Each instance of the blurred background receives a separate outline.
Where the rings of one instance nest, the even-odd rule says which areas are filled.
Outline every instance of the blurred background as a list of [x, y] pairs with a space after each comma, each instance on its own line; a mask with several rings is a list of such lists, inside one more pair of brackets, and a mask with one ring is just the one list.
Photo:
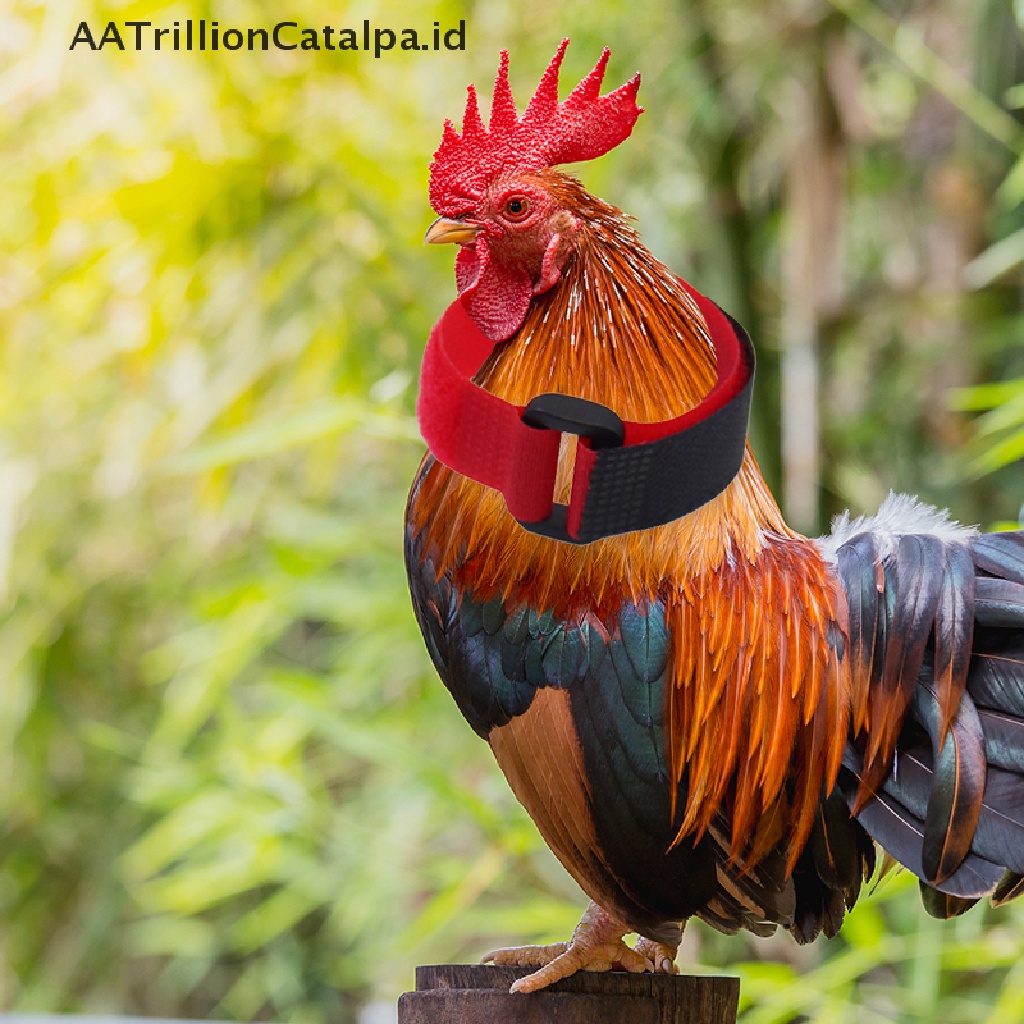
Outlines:
[[[512, 83], [523, 105], [562, 35], [572, 36], [562, 81], [566, 91], [610, 44], [609, 86], [642, 69], [644, 115], [627, 145], [578, 171], [589, 188], [632, 214], [651, 249], [747, 325], [760, 350], [752, 440], [794, 526], [821, 532], [837, 510], [873, 511], [891, 487], [911, 491], [985, 527], [1016, 523], [1024, 495], [1024, 4], [1019, 0], [676, 0], [622, 6], [609, 0], [350, 3], [319, 0], [88, 4], [7, 0], [0, 20], [0, 1009], [151, 1014], [322, 1024], [387, 1022], [417, 963], [477, 958], [494, 944], [567, 938], [585, 901], [551, 856], [430, 668], [409, 607], [401, 558], [402, 503], [422, 450], [413, 416], [419, 358], [431, 324], [454, 296], [450, 251], [425, 250], [427, 167], [445, 116], [460, 120], [467, 82], [488, 94], [501, 46], [512, 51]], [[849, 918], [840, 939], [807, 946], [689, 928], [681, 959], [743, 977], [742, 1024], [797, 1021], [1018, 1022], [1024, 1019], [1024, 908], [982, 909], [944, 925], [922, 913], [913, 880], [890, 876]], [[141, 52], [69, 47], [79, 22], [150, 20], [159, 26], [190, 18], [248, 29], [288, 19], [312, 26], [467, 27], [464, 52]]]

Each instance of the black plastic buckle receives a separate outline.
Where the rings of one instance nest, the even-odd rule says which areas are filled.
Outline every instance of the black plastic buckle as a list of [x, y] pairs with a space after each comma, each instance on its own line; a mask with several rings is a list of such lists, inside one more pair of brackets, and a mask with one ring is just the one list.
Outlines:
[[[622, 420], [614, 411], [598, 403], [558, 393], [546, 393], [534, 397], [524, 409], [520, 419], [529, 426], [538, 429], [549, 429], [589, 439], [593, 450], [620, 447], [625, 438], [625, 428]], [[572, 544], [586, 543], [570, 536], [567, 530], [568, 506], [555, 502], [548, 518], [534, 522], [518, 520], [525, 529], [536, 534]]]

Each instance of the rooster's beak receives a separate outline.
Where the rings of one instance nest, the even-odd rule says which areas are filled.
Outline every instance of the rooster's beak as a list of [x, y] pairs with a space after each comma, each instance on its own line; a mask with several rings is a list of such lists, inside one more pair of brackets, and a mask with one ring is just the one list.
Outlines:
[[454, 219], [440, 217], [429, 226], [424, 239], [424, 244], [456, 243], [461, 244], [472, 244], [481, 229], [480, 225]]

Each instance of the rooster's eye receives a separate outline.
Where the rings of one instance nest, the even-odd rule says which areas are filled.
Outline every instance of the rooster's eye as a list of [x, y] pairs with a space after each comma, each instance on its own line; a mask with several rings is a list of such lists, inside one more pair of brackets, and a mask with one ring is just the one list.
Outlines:
[[527, 217], [530, 211], [531, 207], [530, 201], [525, 197], [521, 196], [513, 196], [506, 200], [504, 207], [504, 214], [506, 218], [511, 221], [522, 221]]

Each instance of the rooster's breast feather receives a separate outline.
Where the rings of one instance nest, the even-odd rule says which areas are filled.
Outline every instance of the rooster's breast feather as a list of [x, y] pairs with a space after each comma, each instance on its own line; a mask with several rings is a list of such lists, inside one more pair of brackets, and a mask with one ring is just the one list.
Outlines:
[[440, 573], [410, 530], [406, 551], [414, 607], [435, 667], [473, 729], [489, 742], [511, 785], [553, 850], [584, 890], [605, 907], [614, 908], [637, 929], [660, 941], [678, 941], [678, 923], [705, 906], [715, 888], [714, 859], [703, 844], [682, 846], [665, 856], [674, 836], [664, 730], [664, 688], [668, 651], [663, 602], [625, 603], [611, 619], [583, 614], [567, 619], [496, 596], [484, 599]]
[[[428, 458], [411, 493], [406, 555], [414, 606], [434, 664], [471, 726], [489, 743], [515, 792], [556, 854], [590, 897], [659, 942], [673, 939], [680, 921], [696, 913], [727, 931], [743, 926], [764, 934], [780, 924], [809, 939], [823, 926], [831, 932], [859, 889], [867, 850], [845, 807], [820, 806], [822, 785], [839, 770], [849, 702], [837, 668], [842, 645], [826, 562], [808, 541], [777, 536], [757, 560], [732, 559], [715, 571], [641, 592], [623, 588], [615, 599], [569, 601], [563, 608], [540, 607], [512, 574], [504, 591], [481, 591], [471, 555], [445, 563], [438, 557], [437, 538], [452, 527], [423, 510], [423, 496], [447, 470]], [[849, 857], [800, 856], [808, 842], [827, 851], [840, 832], [850, 848]]]

